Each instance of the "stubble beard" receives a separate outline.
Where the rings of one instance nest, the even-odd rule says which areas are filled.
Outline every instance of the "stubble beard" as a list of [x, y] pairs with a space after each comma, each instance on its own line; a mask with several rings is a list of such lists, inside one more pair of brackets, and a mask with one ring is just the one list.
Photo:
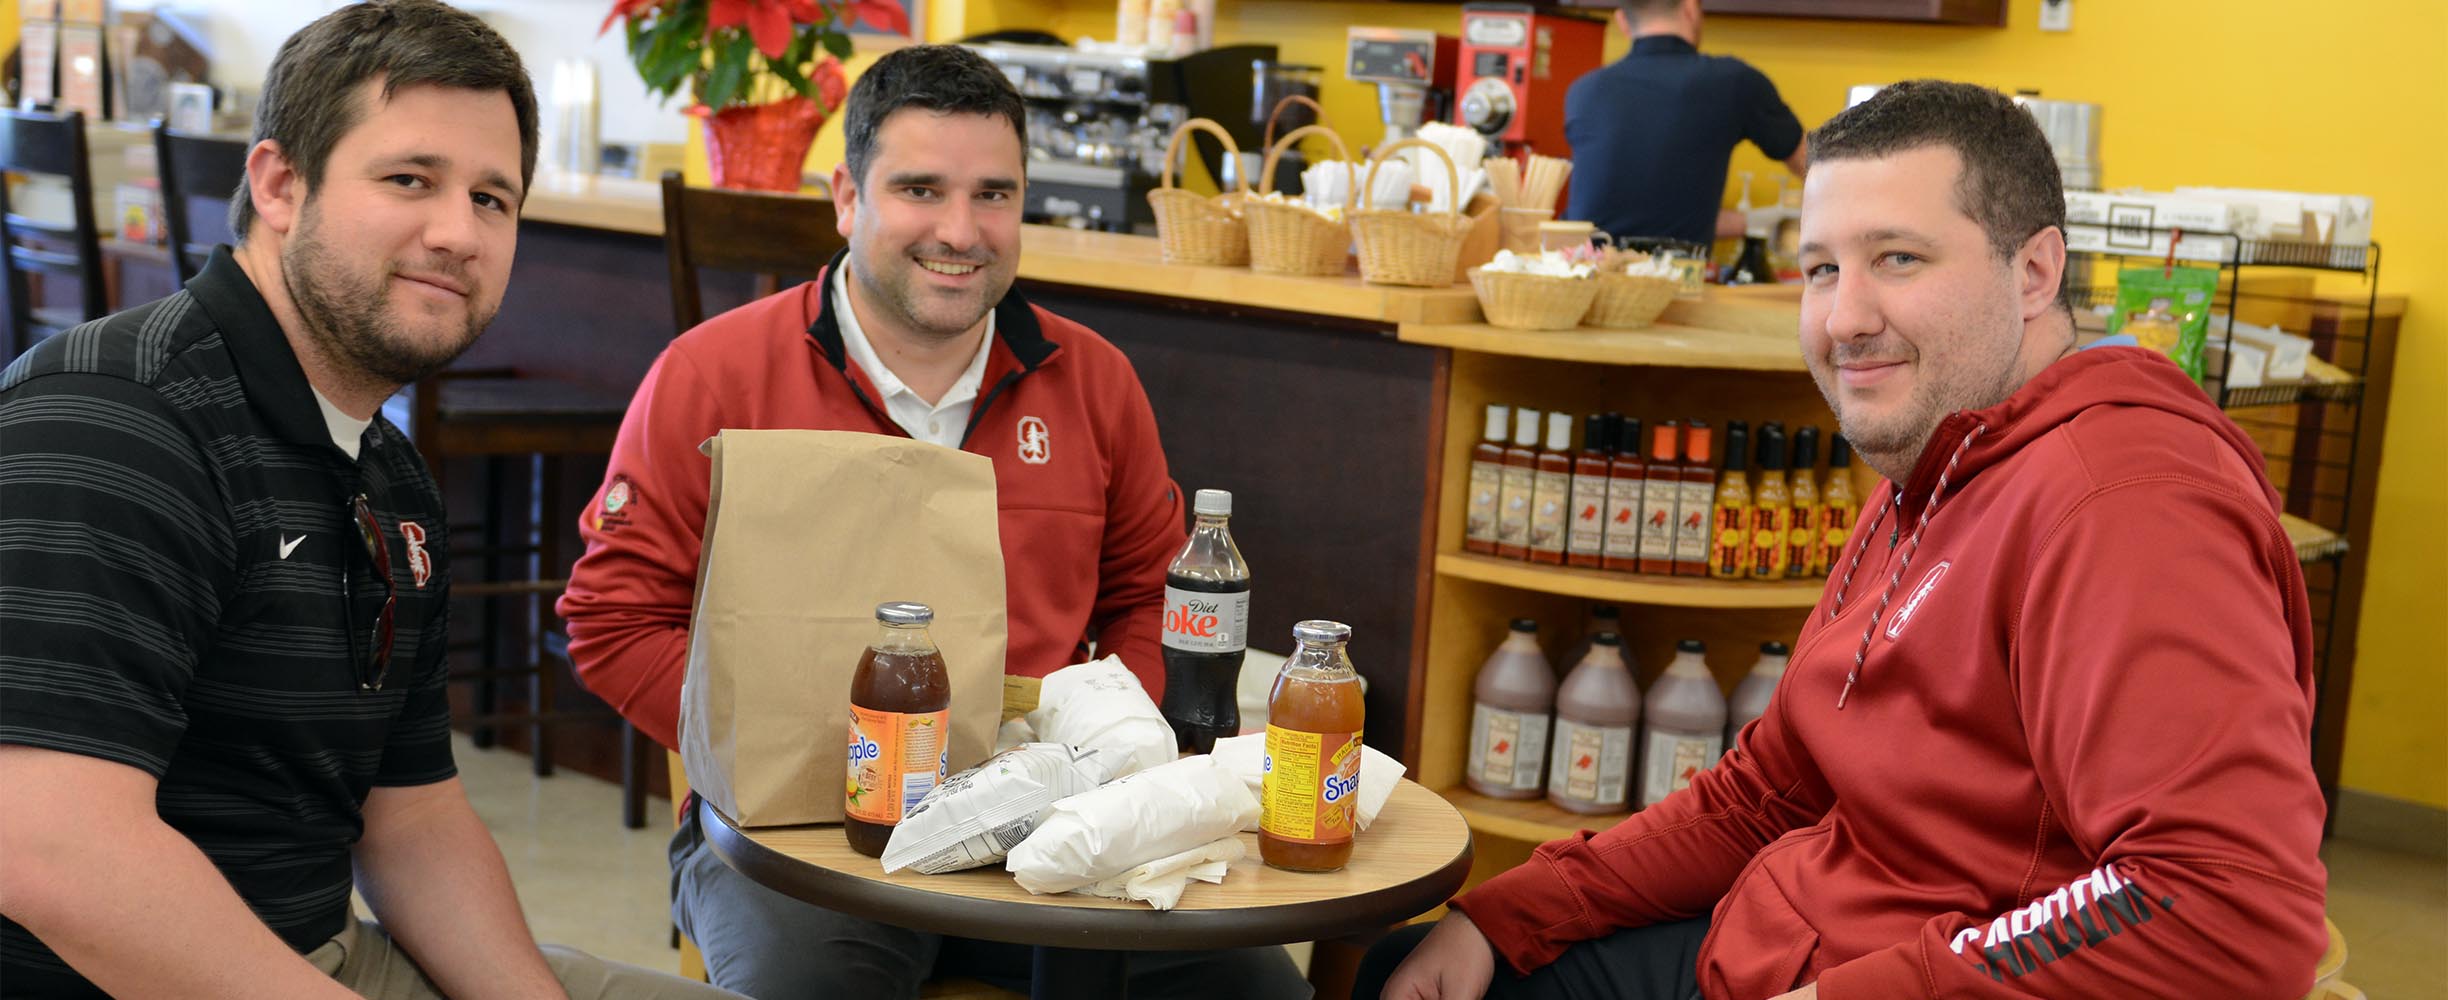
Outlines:
[[[391, 313], [388, 291], [389, 270], [370, 276], [351, 273], [347, 265], [334, 257], [320, 238], [317, 212], [310, 205], [301, 218], [301, 227], [282, 248], [282, 279], [288, 295], [298, 310], [307, 334], [333, 362], [368, 381], [394, 386], [408, 385], [445, 369], [474, 343], [493, 318], [494, 312], [479, 312], [473, 300], [477, 290], [470, 284], [470, 301], [460, 334], [436, 344], [425, 344], [409, 334]], [[436, 267], [461, 277], [466, 281], [463, 268]]]

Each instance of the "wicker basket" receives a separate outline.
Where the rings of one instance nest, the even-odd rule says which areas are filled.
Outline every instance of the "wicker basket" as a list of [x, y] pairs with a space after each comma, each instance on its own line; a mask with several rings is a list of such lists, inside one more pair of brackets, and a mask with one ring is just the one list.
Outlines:
[[1602, 270], [1595, 278], [1596, 292], [1581, 323], [1586, 326], [1609, 328], [1638, 328], [1650, 326], [1675, 299], [1681, 284], [1676, 278], [1628, 275], [1618, 270]]
[[1488, 271], [1484, 268], [1473, 268], [1468, 274], [1488, 323], [1503, 328], [1521, 330], [1569, 330], [1580, 324], [1598, 290], [1595, 280], [1589, 279]]
[[[1264, 273], [1299, 275], [1342, 275], [1351, 241], [1348, 220], [1354, 203], [1348, 189], [1343, 220], [1331, 220], [1302, 204], [1290, 202], [1276, 203], [1253, 197], [1243, 204], [1249, 234], [1251, 270]], [[1269, 148], [1263, 165], [1259, 188], [1261, 194], [1272, 191], [1276, 171], [1282, 155], [1308, 134], [1322, 135], [1332, 142], [1340, 161], [1349, 159], [1346, 147], [1333, 130], [1313, 125], [1293, 130]]]
[[[1362, 276], [1369, 283], [1443, 288], [1454, 283], [1461, 244], [1471, 224], [1456, 203], [1448, 213], [1438, 214], [1356, 208], [1351, 214]], [[1357, 192], [1364, 204], [1372, 191], [1378, 167], [1398, 150], [1414, 146], [1431, 150], [1444, 162], [1449, 174], [1448, 190], [1458, 189], [1458, 176], [1449, 155], [1437, 145], [1418, 139], [1407, 139], [1380, 149]]]
[[1248, 192], [1246, 181], [1236, 178], [1236, 191], [1211, 197], [1201, 196], [1174, 186], [1174, 168], [1184, 136], [1193, 129], [1210, 132], [1223, 142], [1228, 159], [1237, 159], [1240, 152], [1228, 132], [1212, 120], [1194, 117], [1177, 128], [1168, 142], [1159, 187], [1148, 193], [1165, 262], [1175, 264], [1241, 266], [1249, 262], [1249, 236], [1241, 211]]

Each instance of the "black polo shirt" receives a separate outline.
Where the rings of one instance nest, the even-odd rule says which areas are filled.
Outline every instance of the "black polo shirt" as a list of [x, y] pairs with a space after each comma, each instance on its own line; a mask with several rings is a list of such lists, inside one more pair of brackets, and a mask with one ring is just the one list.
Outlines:
[[1766, 76], [1737, 58], [1702, 55], [1680, 36], [1652, 35], [1636, 39], [1627, 56], [1574, 82], [1566, 95], [1566, 133], [1574, 159], [1567, 218], [1587, 221], [1617, 237], [1668, 237], [1705, 245], [1713, 242], [1731, 154], [1740, 141], [1749, 140], [1773, 161], [1791, 157], [1805, 135], [1801, 125]]
[[[351, 850], [363, 831], [362, 806], [371, 787], [420, 785], [453, 777], [445, 683], [446, 526], [439, 492], [405, 435], [379, 416], [363, 435], [357, 460], [335, 445], [300, 365], [255, 286], [224, 249], [179, 293], [51, 337], [0, 374], [0, 742], [86, 755], [135, 767], [159, 779], [156, 808], [164, 821], [196, 843], [261, 919], [295, 949], [311, 951], [342, 928], [352, 887]], [[0, 919], [0, 981], [9, 997], [100, 995], [22, 927]], [[347, 501], [362, 493], [377, 516], [397, 596], [391, 664], [381, 689], [361, 690], [356, 649], [370, 648], [385, 592]]]

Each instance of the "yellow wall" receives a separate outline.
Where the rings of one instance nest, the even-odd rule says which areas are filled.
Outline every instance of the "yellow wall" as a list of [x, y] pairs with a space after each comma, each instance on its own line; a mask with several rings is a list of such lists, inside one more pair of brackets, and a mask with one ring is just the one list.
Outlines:
[[[2448, 149], [2448, 5], [2434, 0], [2380, 0], [2334, 5], [2281, 0], [2077, 4], [2072, 33], [2042, 33], [2035, 28], [2038, 0], [2011, 0], [2008, 28], [1962, 28], [1716, 17], [1706, 27], [1703, 50], [1745, 58], [1773, 78], [1807, 126], [1840, 111], [1848, 86], [1929, 75], [2106, 105], [2102, 159], [2109, 183], [2161, 189], [2189, 183], [2360, 193], [2375, 199], [2376, 237], [2385, 247], [2382, 291], [2409, 296], [2378, 495], [2343, 777], [2349, 787], [2448, 809], [2448, 571], [2448, 321], [2448, 200], [2436, 178]], [[1294, 0], [1222, 0], [1218, 42], [1274, 41], [1287, 60], [1327, 66], [1327, 118], [1358, 143], [1378, 136], [1373, 92], [1341, 77], [1345, 24], [1455, 29], [1455, 6]], [[1067, 37], [1111, 35], [1112, 4], [1103, 0], [931, 0], [928, 35], [939, 39], [993, 27], [1046, 26]], [[1733, 167], [1758, 171], [1757, 196], [1771, 196], [1778, 168], [1746, 146]]]

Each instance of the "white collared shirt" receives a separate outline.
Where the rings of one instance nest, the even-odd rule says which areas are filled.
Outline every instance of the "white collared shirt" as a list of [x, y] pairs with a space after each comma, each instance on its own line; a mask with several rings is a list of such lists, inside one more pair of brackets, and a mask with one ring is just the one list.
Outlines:
[[847, 358], [867, 374], [882, 397], [880, 401], [890, 418], [913, 438], [958, 449], [981, 386], [995, 331], [995, 316], [989, 311], [976, 355], [952, 386], [935, 403], [929, 404], [883, 364], [862, 329], [849, 300], [848, 283], [854, 278], [848, 273], [846, 260], [834, 283], [831, 307], [836, 315]]

